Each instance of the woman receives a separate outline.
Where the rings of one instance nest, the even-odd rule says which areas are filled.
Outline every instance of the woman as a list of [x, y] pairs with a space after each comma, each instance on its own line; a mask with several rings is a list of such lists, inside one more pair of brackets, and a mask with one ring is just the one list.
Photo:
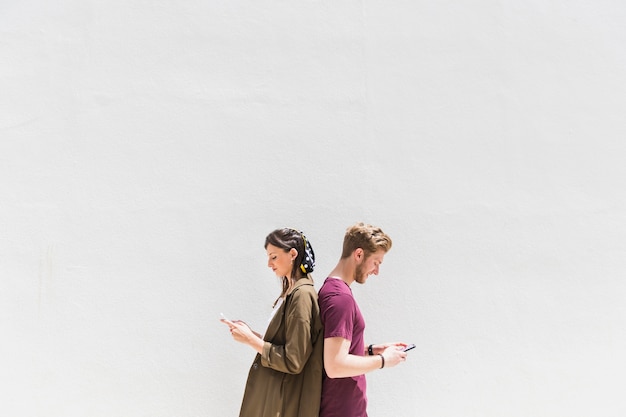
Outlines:
[[239, 417], [318, 417], [321, 393], [323, 361], [323, 337], [316, 292], [311, 275], [315, 262], [313, 249], [303, 234], [297, 230], [286, 228], [275, 230], [266, 237], [265, 246], [268, 258], [268, 265], [282, 281], [282, 291], [275, 304], [264, 336], [252, 331], [243, 321], [220, 320], [228, 325], [234, 340], [251, 346], [257, 353], [249, 372]]

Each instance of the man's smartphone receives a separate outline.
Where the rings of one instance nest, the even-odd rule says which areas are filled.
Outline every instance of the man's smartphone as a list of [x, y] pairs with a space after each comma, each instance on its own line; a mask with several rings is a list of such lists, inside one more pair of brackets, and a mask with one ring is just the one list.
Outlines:
[[403, 350], [405, 352], [409, 351], [410, 350], [415, 348], [417, 346], [414, 344], [410, 344], [406, 346]]

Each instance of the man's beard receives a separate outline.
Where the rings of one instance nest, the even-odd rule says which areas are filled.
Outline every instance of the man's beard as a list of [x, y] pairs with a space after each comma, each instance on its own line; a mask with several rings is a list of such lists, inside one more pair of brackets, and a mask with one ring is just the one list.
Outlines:
[[362, 263], [361, 265], [357, 265], [355, 272], [354, 280], [358, 283], [360, 284], [364, 284], [366, 282], [367, 278], [367, 274], [364, 274], [364, 269]]

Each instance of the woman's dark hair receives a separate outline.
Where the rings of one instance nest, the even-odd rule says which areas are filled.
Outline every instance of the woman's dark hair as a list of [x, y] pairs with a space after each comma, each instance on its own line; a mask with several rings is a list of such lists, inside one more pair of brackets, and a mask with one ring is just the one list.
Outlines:
[[285, 296], [287, 290], [288, 290], [291, 278], [295, 281], [308, 275], [301, 270], [301, 265], [305, 263], [304, 259], [306, 255], [305, 246], [305, 238], [303, 234], [295, 229], [287, 228], [283, 228], [275, 230], [266, 236], [264, 247], [266, 249], [269, 244], [282, 249], [286, 252], [289, 252], [292, 248], [297, 250], [297, 255], [294, 261], [290, 277], [283, 277], [283, 283], [282, 281], [283, 290], [281, 294], [281, 297]]

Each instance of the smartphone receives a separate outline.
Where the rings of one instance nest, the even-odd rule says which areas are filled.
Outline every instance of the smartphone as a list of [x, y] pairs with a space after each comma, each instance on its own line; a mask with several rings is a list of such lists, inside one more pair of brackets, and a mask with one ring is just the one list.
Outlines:
[[233, 322], [227, 318], [226, 317], [223, 313], [220, 313], [220, 321], [221, 321], [226, 324], [230, 327], [233, 325]]
[[403, 350], [405, 352], [409, 351], [410, 350], [415, 348], [417, 346], [414, 344], [410, 344], [406, 346]]

